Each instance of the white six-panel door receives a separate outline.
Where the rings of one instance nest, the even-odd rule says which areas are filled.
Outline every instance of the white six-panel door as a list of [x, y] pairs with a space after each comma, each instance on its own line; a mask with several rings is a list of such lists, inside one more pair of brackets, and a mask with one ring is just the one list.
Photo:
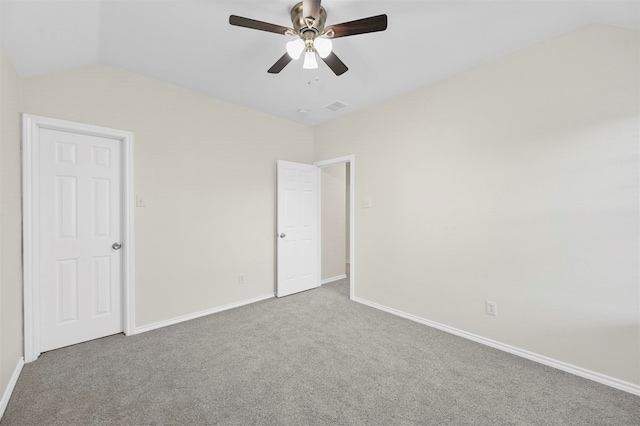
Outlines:
[[39, 150], [39, 224], [40, 236], [39, 259], [40, 297], [40, 350], [45, 351], [117, 333], [123, 332], [121, 274], [121, 251], [117, 250], [121, 239], [121, 157], [122, 141], [108, 138], [41, 128]]
[[311, 165], [278, 160], [277, 167], [277, 234], [277, 296], [280, 297], [317, 287], [319, 283], [318, 244], [318, 190], [317, 185], [318, 167]]

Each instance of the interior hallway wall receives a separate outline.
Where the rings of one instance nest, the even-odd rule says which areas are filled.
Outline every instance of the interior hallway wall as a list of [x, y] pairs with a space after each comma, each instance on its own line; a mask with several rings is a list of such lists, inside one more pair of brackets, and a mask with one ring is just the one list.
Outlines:
[[346, 165], [342, 163], [321, 168], [321, 245], [322, 249], [321, 256], [321, 280], [330, 279], [344, 275], [346, 270], [345, 266], [346, 254], [345, 250], [346, 230], [345, 224], [346, 201]]
[[[275, 288], [275, 197], [276, 163], [277, 159], [312, 163], [312, 130], [303, 126], [137, 75], [100, 65], [91, 65], [21, 81], [24, 111], [28, 113], [120, 129], [134, 132], [134, 160], [135, 192], [145, 198], [147, 206], [135, 208], [136, 267], [136, 326], [139, 327], [267, 295], [273, 295]], [[244, 284], [239, 284], [239, 275], [244, 275]]]
[[[315, 128], [315, 161], [353, 154], [356, 158], [356, 297], [636, 385], [640, 384], [639, 170], [640, 82], [640, 32], [593, 24]], [[498, 316], [485, 315], [485, 300], [498, 302]], [[372, 209], [362, 209], [360, 201], [371, 197]]]
[[351, 260], [350, 258], [351, 242], [350, 240], [351, 230], [350, 206], [351, 202], [350, 196], [351, 192], [350, 188], [351, 186], [351, 164], [346, 162], [346, 173], [345, 206], [345, 251], [346, 263], [350, 264]]

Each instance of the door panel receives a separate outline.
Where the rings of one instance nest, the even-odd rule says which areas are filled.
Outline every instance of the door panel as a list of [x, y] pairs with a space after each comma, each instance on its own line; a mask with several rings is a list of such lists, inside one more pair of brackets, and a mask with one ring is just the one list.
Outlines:
[[69, 259], [67, 260], [61, 260], [56, 262], [56, 273], [55, 299], [57, 303], [57, 325], [60, 325], [77, 321], [78, 315], [78, 306], [77, 302], [78, 286], [78, 264], [77, 259]]
[[40, 128], [39, 158], [40, 252], [40, 350], [45, 351], [117, 333], [123, 331], [121, 291], [121, 253], [112, 248], [112, 244], [121, 240], [121, 141], [108, 138]]
[[57, 228], [58, 239], [62, 240], [65, 239], [75, 240], [77, 236], [77, 177], [73, 176], [55, 176], [56, 184], [55, 193], [57, 197], [55, 201], [56, 211], [58, 217]]
[[112, 294], [111, 278], [111, 256], [101, 256], [93, 258], [93, 281], [94, 301], [95, 299], [93, 317], [101, 315], [109, 315], [111, 312]]
[[283, 161], [278, 161], [278, 227], [277, 296], [280, 297], [319, 286], [318, 271], [318, 232], [317, 221], [318, 217], [317, 166]]

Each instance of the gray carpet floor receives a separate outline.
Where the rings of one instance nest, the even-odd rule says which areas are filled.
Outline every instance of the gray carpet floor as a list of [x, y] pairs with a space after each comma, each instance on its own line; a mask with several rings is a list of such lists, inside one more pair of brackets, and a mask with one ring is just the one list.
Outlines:
[[344, 281], [281, 299], [272, 299], [131, 337], [117, 335], [45, 353], [36, 362], [25, 365], [0, 425], [215, 425], [367, 425], [640, 425], [640, 398], [347, 300], [348, 284]]

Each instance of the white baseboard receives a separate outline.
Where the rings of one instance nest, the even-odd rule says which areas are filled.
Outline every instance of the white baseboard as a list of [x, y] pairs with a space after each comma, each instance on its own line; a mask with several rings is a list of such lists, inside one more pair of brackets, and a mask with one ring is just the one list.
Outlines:
[[17, 365], [5, 390], [3, 394], [2, 398], [0, 402], [0, 420], [2, 417], [6, 409], [13, 391], [23, 367], [25, 363], [24, 359], [22, 356], [18, 361]]
[[133, 334], [137, 334], [176, 324], [209, 315], [242, 306], [254, 303], [271, 298], [276, 296], [272, 293], [269, 294], [249, 299], [215, 308], [198, 312], [191, 314], [185, 315], [171, 319], [158, 322], [135, 328]]
[[451, 327], [413, 315], [366, 300], [357, 297], [352, 300], [360, 303], [392, 314], [401, 317], [465, 338], [542, 364], [609, 386], [636, 395], [640, 396], [640, 386], [629, 382], [624, 381], [551, 358], [486, 338]]
[[347, 274], [343, 274], [341, 275], [321, 280], [320, 285], [323, 285], [332, 282], [341, 280], [347, 278]]

